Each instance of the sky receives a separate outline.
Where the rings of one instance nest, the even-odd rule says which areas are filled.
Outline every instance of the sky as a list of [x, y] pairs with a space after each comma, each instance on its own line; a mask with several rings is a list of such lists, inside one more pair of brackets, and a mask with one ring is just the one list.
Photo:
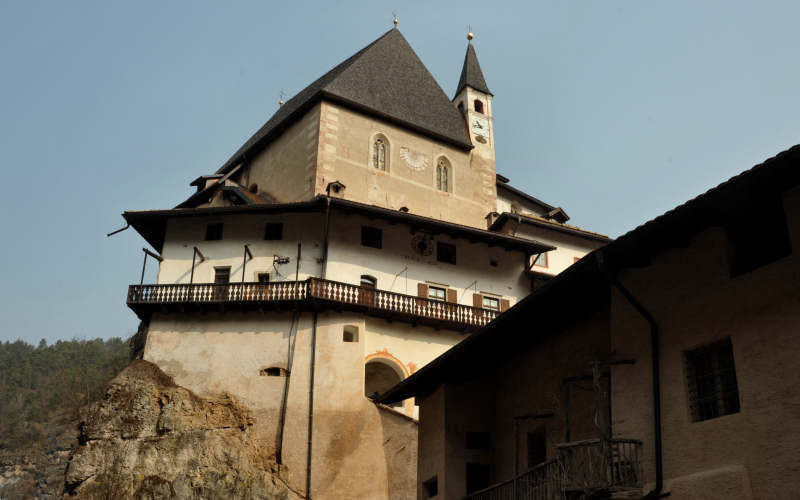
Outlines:
[[[106, 234], [125, 225], [120, 215], [125, 210], [172, 208], [191, 194], [190, 181], [217, 168], [276, 111], [281, 91], [289, 97], [392, 27], [392, 11], [397, 11], [401, 31], [448, 95], [455, 92], [471, 25], [477, 52], [488, 86], [496, 96], [493, 103], [497, 169], [516, 187], [567, 211], [573, 224], [616, 237], [800, 141], [800, 71], [797, 36], [800, 2], [742, 1], [516, 1], [226, 2], [0, 1], [0, 163], [4, 188], [0, 200], [0, 315], [0, 341], [124, 337], [134, 333], [139, 320], [125, 305], [126, 286], [139, 281], [144, 240], [131, 229], [107, 239]], [[155, 269], [151, 262], [145, 282], [155, 282]]]

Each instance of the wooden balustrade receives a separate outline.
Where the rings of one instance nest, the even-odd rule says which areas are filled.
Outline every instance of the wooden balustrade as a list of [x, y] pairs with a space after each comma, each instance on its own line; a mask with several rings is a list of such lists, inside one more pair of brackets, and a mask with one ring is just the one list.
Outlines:
[[294, 303], [301, 301], [306, 305], [317, 306], [327, 305], [334, 308], [362, 311], [374, 315], [445, 327], [458, 327], [462, 330], [480, 328], [500, 314], [495, 311], [381, 290], [345, 283], [314, 278], [301, 281], [292, 281], [261, 283], [193, 284], [131, 285], [128, 291], [127, 304], [139, 314], [144, 314], [157, 310], [172, 310], [175, 306], [188, 307], [194, 306], [231, 304], [242, 308], [267, 307], [289, 302]]
[[640, 489], [642, 485], [640, 463], [641, 441], [630, 439], [613, 439], [607, 440], [593, 439], [555, 445], [559, 454], [554, 458], [532, 468], [513, 479], [497, 484], [466, 496], [464, 500], [566, 500], [570, 498], [578, 498], [577, 494], [589, 495], [602, 492]]

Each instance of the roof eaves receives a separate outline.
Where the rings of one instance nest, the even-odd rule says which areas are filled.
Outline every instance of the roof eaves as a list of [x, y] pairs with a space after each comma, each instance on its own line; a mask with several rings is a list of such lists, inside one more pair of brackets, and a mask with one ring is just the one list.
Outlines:
[[538, 217], [528, 215], [503, 212], [492, 224], [489, 229], [493, 231], [499, 231], [508, 221], [512, 220], [527, 224], [545, 228], [605, 243], [613, 241], [614, 240], [606, 235], [586, 230], [579, 227], [551, 221]]

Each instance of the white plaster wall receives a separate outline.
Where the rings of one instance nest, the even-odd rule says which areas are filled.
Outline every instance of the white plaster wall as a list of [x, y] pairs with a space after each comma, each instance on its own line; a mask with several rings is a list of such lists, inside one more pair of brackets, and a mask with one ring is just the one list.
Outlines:
[[[548, 267], [534, 266], [534, 271], [555, 275], [561, 272], [588, 253], [604, 245], [606, 243], [586, 239], [545, 228], [537, 227], [521, 223], [512, 234], [518, 237], [534, 240], [557, 247], [556, 250], [548, 252]], [[509, 225], [514, 225], [513, 220]]]
[[501, 188], [497, 188], [497, 207], [496, 211], [499, 213], [512, 212], [512, 203], [516, 202], [519, 204], [521, 213], [531, 215], [542, 216], [547, 215], [539, 207], [524, 199], [522, 197], [516, 196]]
[[[321, 257], [321, 244], [323, 236], [323, 217], [318, 213], [305, 214], [251, 214], [203, 217], [175, 217], [168, 220], [162, 256], [164, 260], [159, 267], [158, 284], [188, 284], [191, 274], [193, 247], [197, 246], [207, 260], [194, 266], [194, 283], [211, 283], [214, 279], [214, 266], [231, 266], [230, 282], [240, 282], [242, 278], [242, 266], [244, 254], [244, 245], [248, 244], [253, 257], [245, 266], [245, 281], [257, 281], [257, 273], [269, 272], [271, 281], [295, 280], [297, 248], [298, 241], [302, 244], [299, 276], [301, 280], [319, 274], [320, 266], [316, 259]], [[283, 222], [283, 239], [279, 241], [269, 241], [263, 240], [266, 222]], [[207, 223], [224, 222], [222, 241], [204, 241]], [[273, 258], [275, 254], [291, 258], [288, 264], [277, 266], [279, 275], [273, 267]]]
[[[444, 234], [434, 236], [434, 247], [437, 240], [455, 244], [457, 248], [456, 265], [436, 261], [435, 248], [431, 256], [421, 257], [413, 251], [411, 245], [412, 235], [408, 226], [400, 224], [391, 225], [380, 220], [370, 220], [362, 216], [336, 214], [331, 217], [331, 232], [326, 279], [358, 284], [362, 273], [377, 277], [377, 288], [410, 295], [417, 295], [417, 283], [437, 283], [458, 290], [458, 303], [472, 306], [472, 292], [482, 292], [498, 295], [510, 300], [511, 306], [530, 291], [529, 281], [524, 275], [525, 253], [517, 251], [507, 251], [499, 247], [490, 247], [483, 243], [471, 243], [463, 239], [455, 240]], [[383, 249], [375, 249], [361, 245], [361, 225], [381, 228], [383, 232]], [[497, 261], [497, 268], [490, 265], [489, 260]]]

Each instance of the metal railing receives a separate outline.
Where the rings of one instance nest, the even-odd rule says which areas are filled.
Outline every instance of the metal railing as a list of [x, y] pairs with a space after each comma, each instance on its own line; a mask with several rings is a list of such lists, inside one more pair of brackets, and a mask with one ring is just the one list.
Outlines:
[[164, 305], [230, 303], [249, 304], [308, 300], [333, 304], [358, 310], [364, 310], [438, 321], [443, 323], [460, 324], [478, 327], [485, 325], [497, 316], [500, 312], [475, 307], [408, 295], [323, 279], [311, 278], [303, 281], [292, 281], [261, 283], [195, 284], [130, 285], [126, 302], [133, 308], [145, 305]]
[[594, 439], [555, 445], [558, 452], [557, 456], [532, 468], [513, 479], [497, 484], [464, 497], [465, 500], [565, 500], [573, 497], [575, 493], [589, 494], [604, 491], [632, 490], [641, 488], [640, 452], [642, 444], [640, 440], [626, 439], [614, 439], [608, 440]]

